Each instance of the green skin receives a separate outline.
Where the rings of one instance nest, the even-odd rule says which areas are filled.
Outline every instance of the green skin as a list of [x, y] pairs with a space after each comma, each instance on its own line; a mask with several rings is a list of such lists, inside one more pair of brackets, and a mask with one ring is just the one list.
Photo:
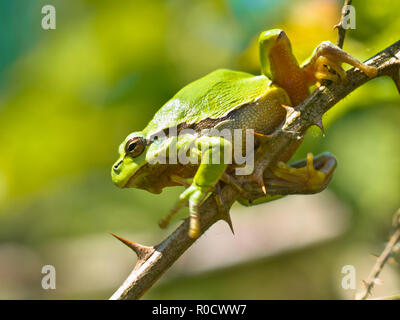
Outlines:
[[[113, 167], [111, 173], [113, 182], [119, 187], [124, 188], [134, 187], [144, 189], [154, 193], [160, 193], [165, 186], [185, 185], [186, 180], [190, 185], [180, 196], [177, 208], [188, 202], [191, 216], [191, 226], [189, 234], [193, 239], [200, 235], [198, 220], [198, 207], [210, 195], [218, 181], [220, 181], [228, 166], [222, 161], [218, 164], [204, 162], [216, 148], [223, 154], [225, 148], [232, 147], [230, 142], [221, 137], [201, 135], [199, 129], [210, 128], [225, 129], [254, 129], [255, 132], [266, 135], [274, 131], [286, 117], [286, 111], [282, 106], [291, 106], [292, 102], [289, 93], [290, 87], [286, 90], [277, 84], [278, 77], [276, 71], [280, 67], [270, 59], [271, 50], [279, 46], [292, 58], [290, 42], [281, 30], [276, 29], [261, 33], [259, 40], [260, 58], [262, 75], [256, 76], [247, 73], [221, 69], [213, 72], [198, 80], [191, 83], [182, 89], [158, 111], [144, 130], [131, 133], [119, 146], [119, 158]], [[164, 164], [154, 164], [153, 162], [160, 153], [175, 145], [178, 151], [187, 147], [199, 160], [200, 165]], [[153, 136], [172, 127], [183, 128], [193, 128], [197, 133], [168, 137], [160, 142], [154, 143]], [[298, 147], [297, 145], [281, 155], [280, 161], [287, 162]], [[315, 190], [326, 181], [327, 175], [313, 181]], [[282, 194], [292, 193], [293, 186], [282, 184]], [[289, 175], [280, 179], [291, 180]], [[266, 197], [265, 200], [275, 199], [275, 197]], [[293, 176], [298, 176], [298, 172], [293, 172]], [[296, 180], [296, 184], [302, 183]]]

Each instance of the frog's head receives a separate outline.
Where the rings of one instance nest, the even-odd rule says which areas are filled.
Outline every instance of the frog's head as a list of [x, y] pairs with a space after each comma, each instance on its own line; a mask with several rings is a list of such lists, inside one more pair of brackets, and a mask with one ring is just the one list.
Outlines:
[[159, 154], [161, 149], [170, 142], [170, 139], [164, 139], [157, 137], [146, 138], [146, 136], [143, 132], [140, 131], [129, 134], [119, 147], [119, 158], [112, 167], [111, 173], [112, 179], [115, 185], [121, 188], [138, 188], [146, 190], [153, 193], [160, 193], [165, 186], [171, 185], [168, 174], [165, 174], [168, 169], [168, 165], [164, 165], [152, 162]]
[[286, 34], [283, 30], [279, 29], [273, 29], [264, 32], [260, 34], [259, 41], [259, 49], [261, 68], [262, 73], [270, 79], [274, 81], [274, 57], [271, 55], [275, 53], [278, 59], [284, 59], [286, 54], [291, 54], [291, 44]]
[[120, 144], [118, 151], [120, 156], [116, 163], [113, 166], [111, 172], [113, 182], [119, 187], [123, 188], [128, 187], [132, 183], [130, 180], [140, 168], [146, 165], [146, 149], [148, 144], [142, 132], [134, 132], [127, 136], [125, 140]]

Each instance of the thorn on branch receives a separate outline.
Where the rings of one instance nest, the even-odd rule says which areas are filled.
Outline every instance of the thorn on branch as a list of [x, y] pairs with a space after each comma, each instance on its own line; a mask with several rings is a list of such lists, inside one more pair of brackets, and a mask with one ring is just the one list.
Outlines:
[[155, 249], [154, 247], [150, 247], [138, 244], [124, 238], [115, 234], [110, 232], [110, 234], [134, 251], [138, 257], [138, 261], [135, 267], [136, 268], [142, 264], [149, 257], [154, 253]]
[[294, 108], [290, 106], [282, 105], [282, 106], [286, 111], [286, 118], [290, 117], [290, 116], [294, 111], [295, 113], [295, 109]]
[[267, 195], [266, 187], [264, 181], [263, 177], [263, 173], [257, 172], [256, 171], [253, 175], [252, 180], [258, 184], [265, 195]]
[[400, 71], [400, 67], [396, 68], [395, 69], [392, 73], [392, 74], [389, 75], [392, 79], [394, 82], [399, 94], [400, 94], [400, 77], [399, 75]]
[[230, 214], [227, 210], [224, 214], [223, 213], [221, 219], [225, 221], [228, 224], [233, 235], [235, 234], [231, 218]]
[[322, 118], [317, 118], [319, 119], [315, 120], [314, 124], [321, 130], [323, 136], [325, 136], [325, 130], [323, 125]]
[[301, 113], [295, 109], [291, 107], [284, 106], [284, 107], [287, 111], [286, 119], [284, 124], [282, 128], [284, 130], [285, 130], [289, 127], [290, 123], [291, 125], [295, 119], [299, 117]]

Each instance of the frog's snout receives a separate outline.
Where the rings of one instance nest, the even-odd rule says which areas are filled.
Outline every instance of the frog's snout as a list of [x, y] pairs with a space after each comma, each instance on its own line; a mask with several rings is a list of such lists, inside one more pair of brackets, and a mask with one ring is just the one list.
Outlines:
[[118, 174], [118, 172], [119, 174], [121, 170], [121, 166], [123, 162], [122, 158], [121, 160], [117, 161], [113, 166], [113, 169], [114, 173]]
[[123, 160], [121, 159], [114, 163], [114, 164], [112, 167], [111, 172], [111, 176], [113, 181], [115, 185], [121, 188], [124, 186], [125, 182], [121, 174], [122, 172], [123, 165]]
[[286, 33], [282, 30], [281, 29], [277, 38], [279, 41], [282, 37], [283, 38], [287, 37]]

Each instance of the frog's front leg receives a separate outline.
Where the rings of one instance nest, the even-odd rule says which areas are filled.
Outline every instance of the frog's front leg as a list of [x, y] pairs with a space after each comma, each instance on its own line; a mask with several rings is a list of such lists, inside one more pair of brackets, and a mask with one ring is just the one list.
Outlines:
[[[344, 81], [346, 80], [346, 74], [341, 65], [342, 63], [346, 63], [361, 70], [370, 77], [373, 77], [377, 75], [377, 68], [363, 64], [337, 46], [328, 41], [324, 41], [316, 48], [308, 61], [304, 63], [302, 67], [307, 77], [310, 84], [317, 82], [318, 83], [322, 80], [330, 80], [335, 82]], [[329, 69], [336, 71], [333, 74]]]
[[194, 140], [194, 143], [192, 151], [200, 156], [200, 163], [195, 175], [192, 183], [180, 196], [178, 203], [170, 214], [160, 222], [160, 226], [165, 227], [175, 212], [176, 212], [187, 202], [189, 203], [190, 219], [189, 237], [196, 238], [200, 236], [201, 232], [198, 210], [200, 205], [205, 201], [218, 181], [219, 181], [226, 169], [227, 165], [224, 160], [225, 151], [226, 152], [231, 150], [231, 143], [221, 137], [203, 136]]

